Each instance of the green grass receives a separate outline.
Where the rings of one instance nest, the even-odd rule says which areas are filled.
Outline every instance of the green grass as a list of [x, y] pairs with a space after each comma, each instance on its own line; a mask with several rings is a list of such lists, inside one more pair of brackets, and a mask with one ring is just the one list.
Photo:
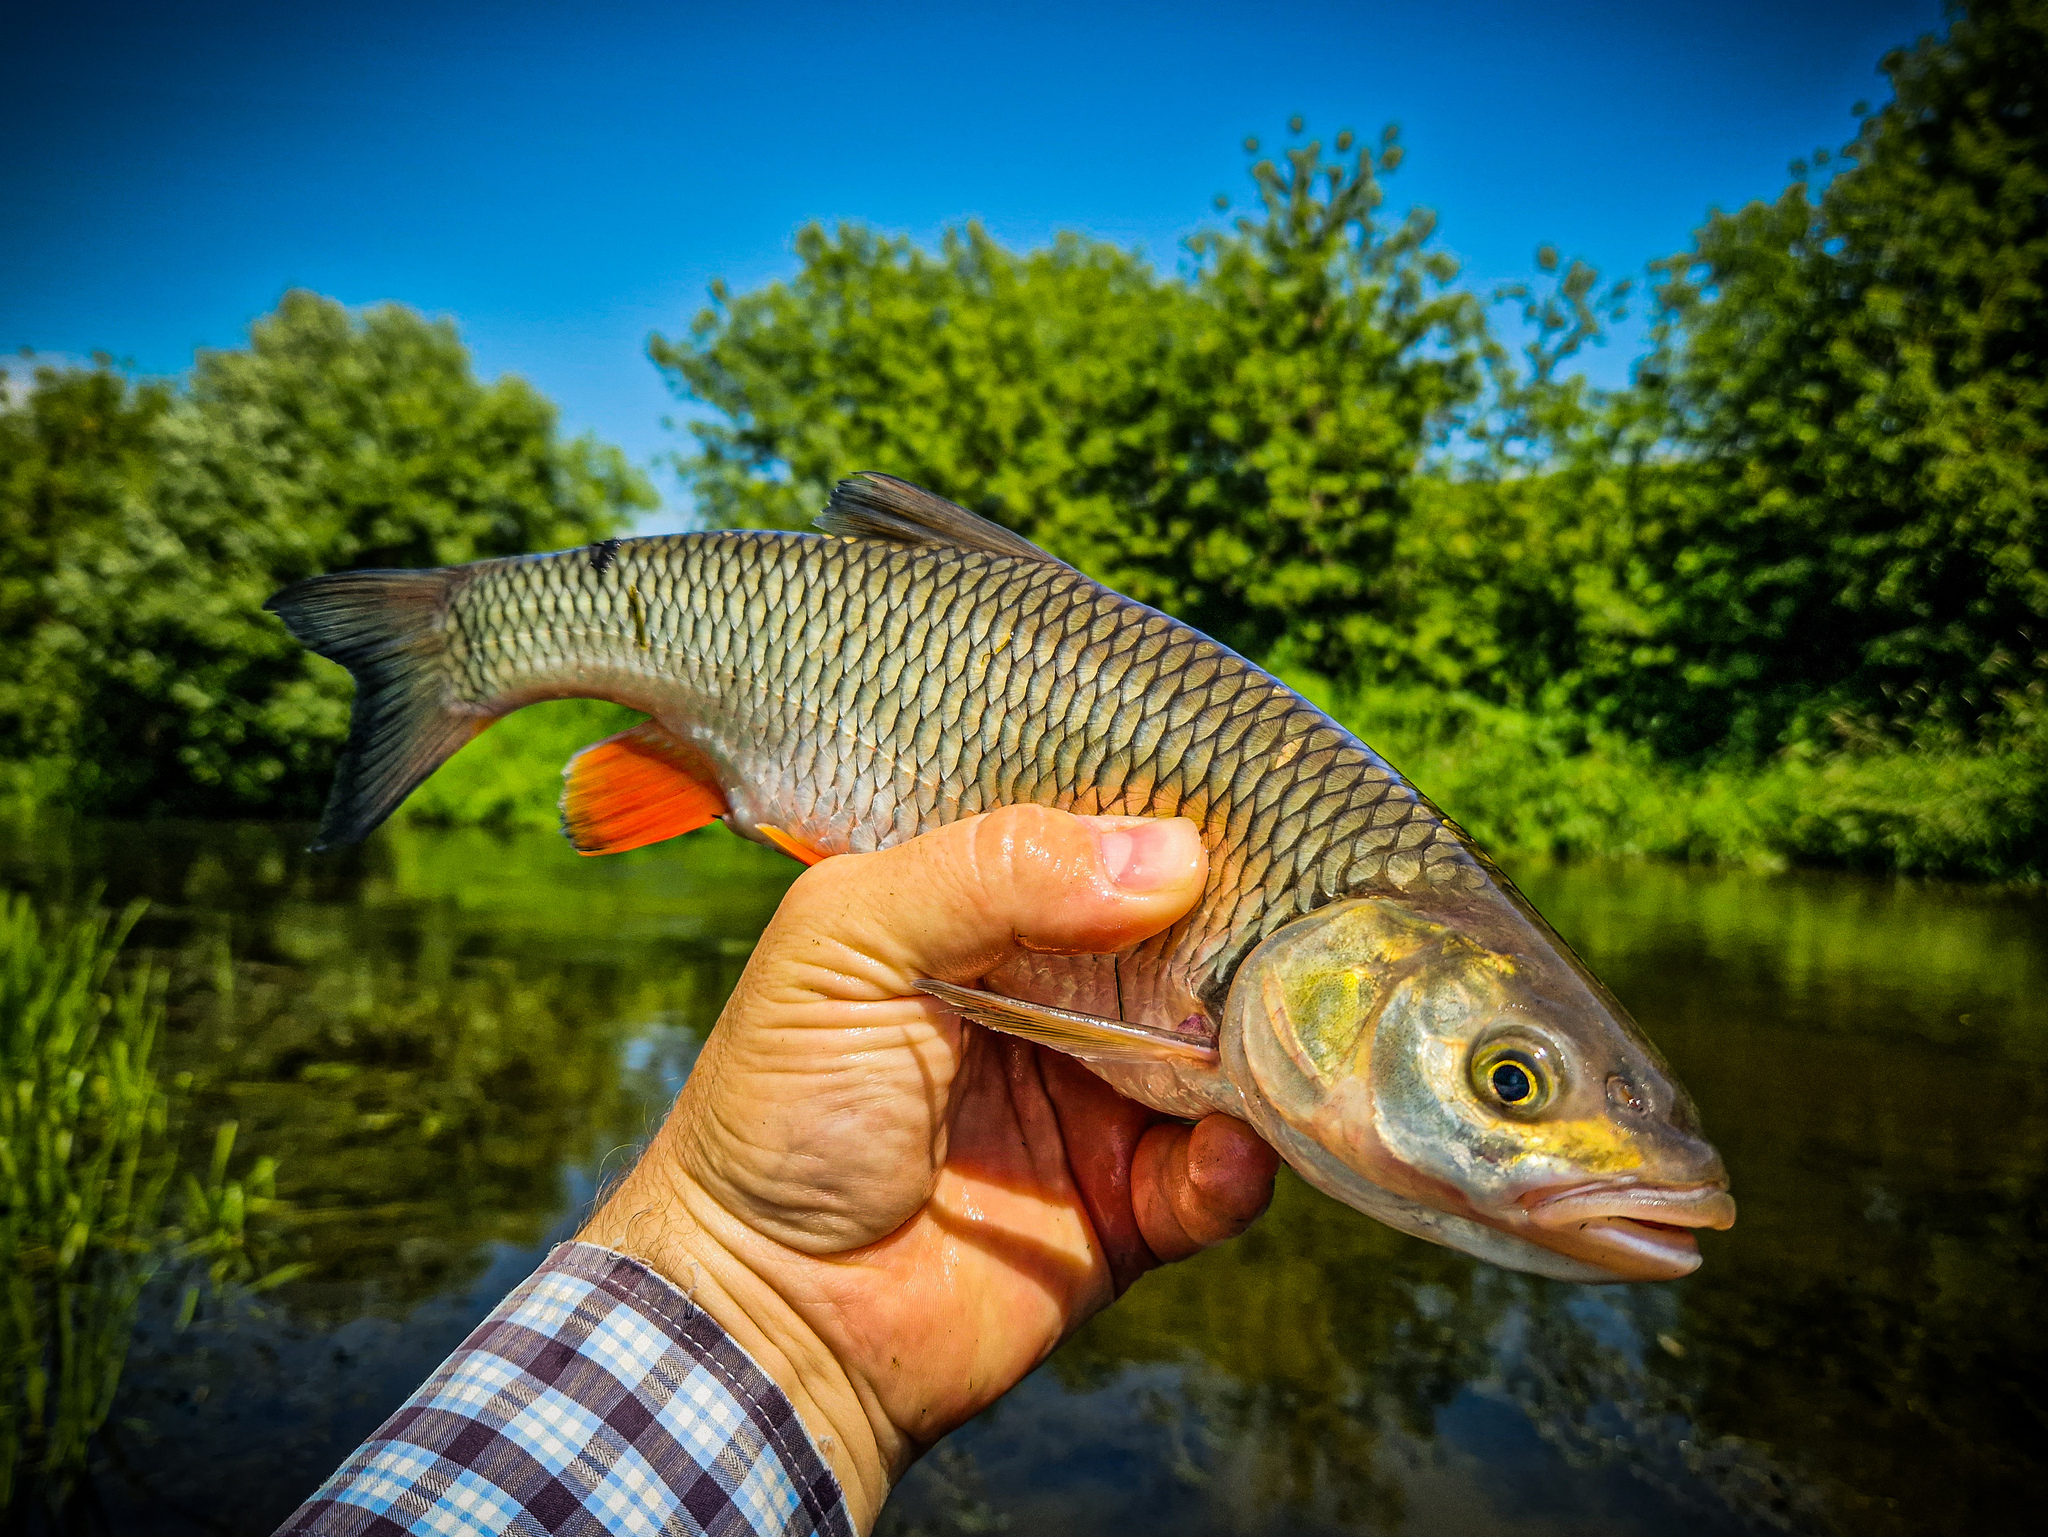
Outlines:
[[0, 1226], [0, 1275], [6, 1298], [0, 1329], [0, 1509], [10, 1504], [22, 1469], [41, 1469], [58, 1499], [85, 1464], [88, 1442], [107, 1416], [125, 1358], [136, 1303], [161, 1258], [156, 1238], [172, 1167], [166, 1132], [166, 1101], [149, 1064], [162, 1011], [144, 971], [115, 981], [114, 960], [134, 915], [46, 921], [24, 898], [8, 897], [0, 908], [0, 1174], [7, 1194]]
[[181, 1315], [188, 1320], [198, 1300], [200, 1276], [267, 1287], [290, 1277], [289, 1269], [260, 1274], [265, 1236], [249, 1227], [268, 1207], [274, 1170], [262, 1159], [242, 1179], [230, 1176], [234, 1123], [217, 1128], [209, 1177], [184, 1181], [181, 1221], [164, 1216], [176, 1164], [170, 1133], [172, 1103], [152, 1063], [163, 1006], [151, 971], [116, 965], [139, 908], [115, 918], [40, 912], [23, 896], [0, 893], [0, 1512], [9, 1509], [32, 1480], [53, 1506], [61, 1506], [86, 1468], [90, 1444], [112, 1408], [143, 1289], [166, 1268], [182, 1268], [187, 1284]]

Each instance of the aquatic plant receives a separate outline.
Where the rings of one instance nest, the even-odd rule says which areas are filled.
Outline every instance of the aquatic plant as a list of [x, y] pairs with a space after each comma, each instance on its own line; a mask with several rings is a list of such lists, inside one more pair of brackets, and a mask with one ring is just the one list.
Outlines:
[[137, 914], [132, 908], [113, 924], [102, 916], [47, 923], [24, 898], [10, 896], [0, 908], [0, 1168], [6, 1194], [0, 1213], [0, 1281], [7, 1301], [0, 1317], [0, 1506], [10, 1502], [20, 1469], [39, 1465], [60, 1484], [84, 1465], [88, 1440], [107, 1417], [123, 1363], [135, 1305], [159, 1258], [154, 1234], [173, 1167], [165, 1134], [167, 1104], [149, 1064], [161, 1011], [144, 970], [114, 980], [114, 959]]
[[188, 1271], [182, 1317], [192, 1317], [203, 1276], [217, 1287], [236, 1281], [260, 1290], [290, 1278], [298, 1267], [263, 1269], [266, 1246], [248, 1225], [273, 1205], [274, 1164], [261, 1158], [240, 1178], [230, 1177], [235, 1123], [219, 1127], [207, 1179], [186, 1178], [181, 1222], [164, 1217], [177, 1160], [170, 1134], [171, 1100], [152, 1062], [164, 1008], [157, 976], [148, 967], [116, 965], [142, 905], [119, 914], [40, 912], [24, 895], [0, 894], [0, 1510], [13, 1503], [26, 1477], [37, 1479], [53, 1505], [62, 1505], [85, 1467], [91, 1442], [111, 1412], [142, 1292], [167, 1267]]

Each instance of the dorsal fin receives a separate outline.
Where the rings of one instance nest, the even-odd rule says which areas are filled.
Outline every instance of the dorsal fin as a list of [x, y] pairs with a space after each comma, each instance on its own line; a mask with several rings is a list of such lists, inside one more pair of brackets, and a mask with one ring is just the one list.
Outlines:
[[824, 532], [845, 537], [882, 540], [907, 545], [973, 549], [1041, 563], [1065, 564], [1015, 533], [902, 479], [876, 472], [862, 472], [837, 483], [824, 513], [814, 523]]

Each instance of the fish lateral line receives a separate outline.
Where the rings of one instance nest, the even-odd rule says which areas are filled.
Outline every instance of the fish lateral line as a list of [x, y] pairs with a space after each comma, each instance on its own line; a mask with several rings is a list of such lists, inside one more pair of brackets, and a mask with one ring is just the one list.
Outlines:
[[[357, 692], [317, 847], [358, 842], [490, 721], [544, 698], [604, 698], [654, 718], [579, 752], [564, 770], [563, 827], [580, 854], [618, 852], [679, 836], [722, 816], [747, 838], [810, 865], [885, 828], [907, 835], [1001, 805], [1035, 801], [1079, 812], [1193, 816], [1211, 853], [1206, 895], [1192, 911], [1111, 970], [1115, 993], [1071, 958], [1039, 957], [1020, 990], [1112, 1007], [1109, 1019], [934, 980], [919, 989], [974, 1023], [1072, 1055], [1119, 1091], [1168, 1115], [1231, 1104], [1316, 1187], [1391, 1226], [1510, 1267], [1573, 1281], [1673, 1278], [1699, 1263], [1687, 1228], [1733, 1220], [1732, 1200], [1601, 1196], [1532, 1211], [1516, 1204], [1535, 1178], [1725, 1186], [1725, 1173], [1678, 1086], [1621, 1007], [1493, 863], [1382, 757], [1278, 679], [1177, 620], [1107, 590], [1001, 526], [895, 478], [865, 473], [836, 487], [817, 534], [732, 532], [662, 536], [429, 571], [343, 571], [296, 583], [265, 605], [311, 650], [348, 668]], [[1171, 996], [1209, 1017], [1141, 1026], [1119, 1016]], [[1521, 1075], [1511, 1093], [1474, 1054], [1498, 1048]], [[1404, 960], [1411, 939], [1427, 934], [1428, 965]]]

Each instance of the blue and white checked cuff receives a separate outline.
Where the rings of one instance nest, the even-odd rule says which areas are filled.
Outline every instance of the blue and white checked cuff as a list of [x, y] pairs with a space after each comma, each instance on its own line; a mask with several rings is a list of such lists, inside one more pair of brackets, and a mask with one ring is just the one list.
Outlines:
[[668, 1283], [631, 1259], [594, 1245], [563, 1244], [485, 1320], [416, 1393], [279, 1529], [279, 1534], [475, 1537], [485, 1534], [708, 1534], [713, 1537], [853, 1537], [840, 1488], [785, 1396], [713, 1320]]

